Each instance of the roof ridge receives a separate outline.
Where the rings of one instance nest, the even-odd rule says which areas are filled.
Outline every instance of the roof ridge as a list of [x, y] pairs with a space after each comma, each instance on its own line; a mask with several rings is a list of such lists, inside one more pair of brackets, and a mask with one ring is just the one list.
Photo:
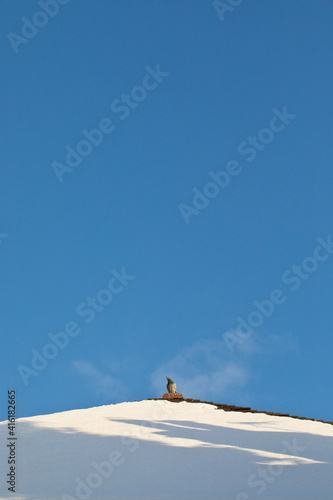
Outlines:
[[[224, 404], [215, 403], [210, 401], [202, 401], [197, 399], [185, 398], [175, 398], [167, 401], [174, 402], [181, 402], [183, 401], [191, 403], [198, 403], [209, 404], [217, 407], [217, 409], [221, 409], [225, 411], [233, 411], [238, 412], [236, 411], [247, 413], [256, 413], [265, 414], [273, 416], [281, 416], [286, 417], [303, 420], [308, 420], [333, 425], [333, 421], [329, 421], [319, 420], [313, 418], [305, 417], [301, 417], [296, 415], [292, 415], [284, 413], [280, 413], [270, 412], [259, 410], [255, 410], [250, 407], [246, 407]], [[166, 401], [166, 399], [160, 398], [148, 398], [148, 400], [161, 400]]]

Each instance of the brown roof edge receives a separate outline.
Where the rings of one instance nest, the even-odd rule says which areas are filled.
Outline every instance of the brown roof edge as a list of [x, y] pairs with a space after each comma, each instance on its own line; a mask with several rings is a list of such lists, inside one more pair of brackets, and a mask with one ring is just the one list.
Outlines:
[[[199, 403], [208, 404], [212, 405], [216, 407], [216, 409], [221, 409], [225, 411], [241, 412], [246, 413], [257, 413], [266, 414], [272, 416], [280, 416], [297, 419], [313, 421], [328, 424], [333, 425], [332, 421], [317, 420], [312, 418], [304, 417], [300, 417], [296, 415], [293, 415], [278, 413], [255, 410], [249, 407], [244, 407], [232, 405], [214, 403], [212, 402], [202, 401], [195, 399], [186, 398], [180, 399], [178, 398], [173, 400], [168, 400], [171, 402], [183, 402], [183, 401], [191, 403]], [[161, 400], [166, 401], [166, 399], [160, 398], [148, 398], [148, 400]]]

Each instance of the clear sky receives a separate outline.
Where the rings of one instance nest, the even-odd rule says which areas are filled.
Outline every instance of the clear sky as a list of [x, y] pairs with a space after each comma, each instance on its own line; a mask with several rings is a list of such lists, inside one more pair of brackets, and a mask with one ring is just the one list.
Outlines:
[[332, 185], [332, 3], [327, 0], [230, 1], [228, 9], [209, 0], [168, 0], [31, 1], [17, 0], [1, 6], [1, 108], [2, 112], [0, 189], [1, 195], [0, 238], [1, 286], [1, 421], [6, 418], [7, 390], [17, 389], [18, 417], [163, 396], [167, 374], [176, 382], [183, 396], [323, 419], [332, 421], [332, 272], [333, 268]]

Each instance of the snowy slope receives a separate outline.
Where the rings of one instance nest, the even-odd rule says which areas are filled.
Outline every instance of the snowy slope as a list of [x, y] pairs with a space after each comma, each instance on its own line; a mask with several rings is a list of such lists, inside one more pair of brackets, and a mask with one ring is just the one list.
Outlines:
[[206, 404], [172, 403], [165, 401], [141, 401], [20, 419], [17, 422], [18, 477], [16, 495], [7, 491], [5, 475], [8, 471], [6, 446], [7, 422], [0, 423], [1, 443], [0, 455], [2, 475], [0, 498], [44, 500], [58, 499], [173, 500], [230, 500], [331, 500], [333, 496], [333, 425], [262, 414], [227, 412]]

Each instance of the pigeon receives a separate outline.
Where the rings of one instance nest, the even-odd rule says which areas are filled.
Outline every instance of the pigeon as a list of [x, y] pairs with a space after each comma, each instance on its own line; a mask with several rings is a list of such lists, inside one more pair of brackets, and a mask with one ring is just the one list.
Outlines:
[[172, 381], [169, 377], [166, 377], [166, 378], [168, 381], [167, 386], [166, 386], [169, 393], [174, 394], [177, 392], [176, 385], [176, 383]]

